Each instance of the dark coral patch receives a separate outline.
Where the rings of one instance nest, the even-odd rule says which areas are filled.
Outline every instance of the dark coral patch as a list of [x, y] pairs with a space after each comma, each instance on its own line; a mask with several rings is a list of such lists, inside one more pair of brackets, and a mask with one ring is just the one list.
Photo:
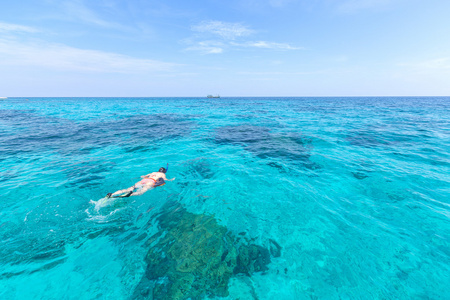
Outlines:
[[37, 151], [54, 151], [72, 156], [76, 154], [85, 154], [95, 149], [111, 145], [122, 145], [127, 152], [139, 152], [146, 151], [148, 146], [155, 142], [166, 139], [172, 139], [189, 135], [194, 124], [190, 117], [170, 114], [142, 114], [118, 119], [103, 121], [76, 122], [68, 119], [41, 115], [31, 110], [18, 110], [12, 111], [0, 110], [0, 121], [14, 129], [14, 134], [8, 134], [0, 135], [1, 142], [0, 155], [15, 155], [28, 152], [33, 153]]
[[255, 272], [262, 272], [266, 271], [271, 260], [270, 251], [259, 245], [242, 243], [213, 217], [206, 215], [189, 213], [181, 204], [169, 203], [163, 208], [163, 212], [157, 218], [161, 230], [146, 242], [150, 248], [145, 259], [148, 265], [144, 276], [134, 293], [133, 298], [142, 299], [202, 299], [206, 297], [226, 297], [228, 293], [228, 285], [230, 278], [238, 274], [250, 275]]
[[182, 171], [182, 174], [184, 178], [189, 178], [189, 180], [197, 180], [210, 179], [216, 174], [213, 170], [213, 166], [209, 160], [205, 158], [198, 158], [188, 161], [184, 164], [184, 171]]
[[352, 175], [356, 178], [360, 180], [364, 179], [368, 177], [368, 175], [363, 172], [359, 171], [355, 172], [352, 172]]
[[[310, 160], [310, 150], [311, 146], [309, 142], [298, 133], [287, 132], [273, 132], [268, 128], [260, 126], [246, 125], [240, 125], [236, 126], [227, 126], [221, 127], [216, 130], [214, 139], [216, 143], [223, 144], [231, 144], [243, 146], [248, 151], [252, 153], [259, 158], [269, 160], [280, 160], [297, 164], [310, 169], [316, 169], [320, 167]], [[272, 166], [279, 166], [275, 162], [271, 161], [267, 163]]]
[[388, 146], [390, 143], [382, 138], [370, 133], [362, 132], [357, 132], [347, 137], [346, 139], [351, 145], [356, 146], [364, 147], [368, 148], [384, 146]]

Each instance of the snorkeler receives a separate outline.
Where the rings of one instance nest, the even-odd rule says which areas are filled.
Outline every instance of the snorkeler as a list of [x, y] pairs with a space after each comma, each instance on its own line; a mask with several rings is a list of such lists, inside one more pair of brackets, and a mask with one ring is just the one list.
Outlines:
[[[176, 178], [167, 179], [165, 174], [169, 168], [167, 164], [167, 168], [161, 167], [158, 172], [153, 172], [149, 174], [141, 176], [143, 179], [138, 182], [131, 187], [126, 189], [120, 190], [113, 193], [108, 193], [106, 197], [108, 198], [115, 197], [119, 197], [121, 198], [141, 195], [151, 188], [164, 185], [166, 181], [172, 181]], [[116, 195], [124, 194], [120, 196], [116, 196]]]

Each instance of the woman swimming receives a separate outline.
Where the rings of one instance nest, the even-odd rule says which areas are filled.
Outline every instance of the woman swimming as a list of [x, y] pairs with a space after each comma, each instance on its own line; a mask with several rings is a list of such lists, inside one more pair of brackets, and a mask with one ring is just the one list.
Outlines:
[[[142, 195], [144, 193], [148, 190], [154, 187], [160, 186], [165, 184], [165, 181], [172, 181], [176, 178], [167, 179], [165, 174], [167, 171], [168, 167], [166, 168], [161, 167], [158, 172], [153, 172], [146, 175], [141, 176], [142, 180], [141, 180], [129, 188], [120, 190], [113, 193], [108, 193], [106, 197], [108, 198], [113, 197], [126, 197]], [[116, 195], [124, 194], [120, 196], [116, 196]]]

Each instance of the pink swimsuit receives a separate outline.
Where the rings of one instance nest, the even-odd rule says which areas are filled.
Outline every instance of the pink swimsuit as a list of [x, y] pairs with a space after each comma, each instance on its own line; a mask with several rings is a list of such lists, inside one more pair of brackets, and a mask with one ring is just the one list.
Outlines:
[[140, 183], [145, 185], [151, 182], [152, 180], [154, 184], [155, 182], [156, 184], [156, 180], [152, 178], [145, 178], [141, 180]]

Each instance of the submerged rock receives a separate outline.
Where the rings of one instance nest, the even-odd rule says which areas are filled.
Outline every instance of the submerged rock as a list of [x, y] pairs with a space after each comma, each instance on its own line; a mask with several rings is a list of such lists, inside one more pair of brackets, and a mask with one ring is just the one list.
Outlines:
[[147, 242], [150, 247], [145, 259], [148, 265], [144, 276], [134, 292], [133, 299], [202, 299], [206, 297], [226, 297], [228, 293], [228, 285], [231, 277], [240, 274], [250, 275], [255, 272], [263, 272], [267, 270], [271, 259], [269, 250], [259, 245], [242, 243], [212, 216], [189, 213], [182, 205], [170, 203], [165, 205], [162, 214], [157, 217], [161, 230]]
[[282, 172], [286, 172], [283, 167], [272, 160], [282, 160], [286, 162], [291, 162], [313, 170], [321, 167], [310, 160], [310, 150], [311, 146], [309, 141], [297, 133], [287, 132], [273, 132], [268, 128], [260, 126], [246, 125], [238, 125], [236, 126], [226, 126], [216, 129], [214, 141], [219, 144], [226, 144], [239, 145], [259, 158], [269, 161], [268, 163], [270, 166], [278, 168]]

